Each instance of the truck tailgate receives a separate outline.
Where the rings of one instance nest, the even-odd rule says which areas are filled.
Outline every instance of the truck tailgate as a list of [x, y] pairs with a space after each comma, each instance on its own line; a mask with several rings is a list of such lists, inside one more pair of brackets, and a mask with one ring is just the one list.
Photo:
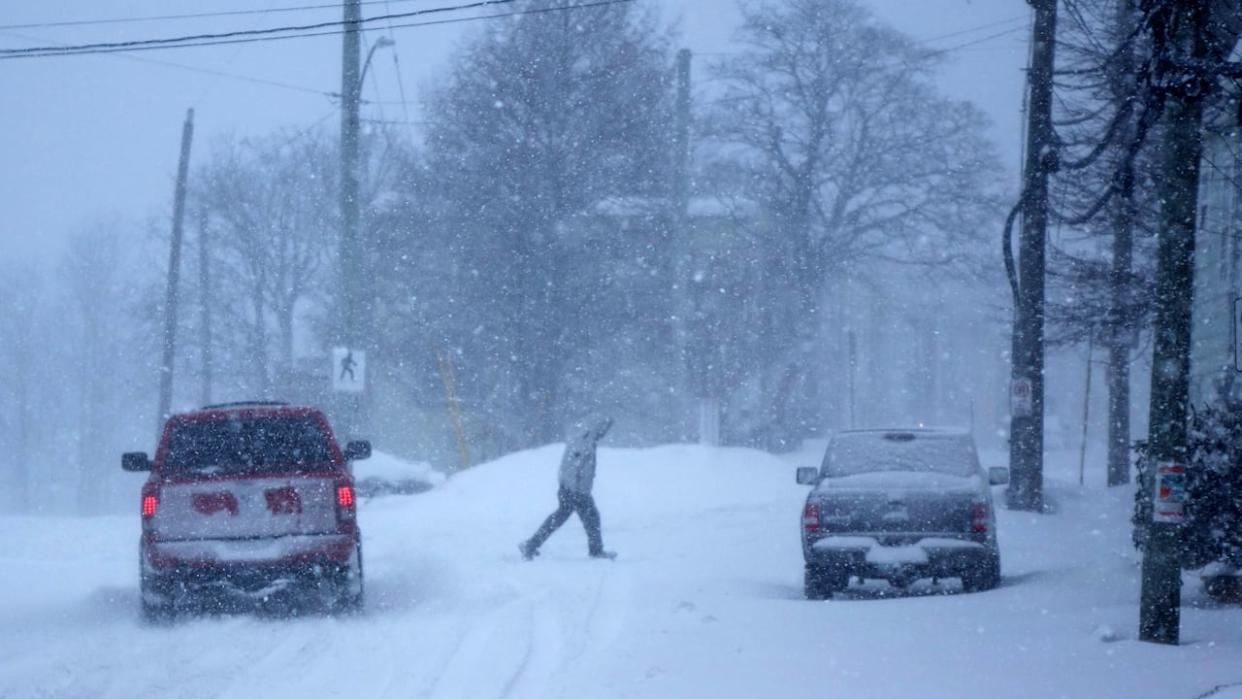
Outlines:
[[166, 484], [161, 488], [159, 507], [152, 521], [155, 538], [163, 540], [237, 539], [332, 533], [337, 531], [335, 491], [337, 480], [334, 476], [289, 475], [258, 478], [230, 479]]

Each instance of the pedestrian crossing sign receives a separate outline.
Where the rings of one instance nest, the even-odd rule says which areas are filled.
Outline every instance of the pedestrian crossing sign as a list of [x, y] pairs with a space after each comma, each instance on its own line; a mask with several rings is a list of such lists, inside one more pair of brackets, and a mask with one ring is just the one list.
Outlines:
[[332, 351], [332, 365], [331, 370], [333, 392], [362, 393], [365, 387], [366, 365], [366, 355], [365, 351], [344, 347], [334, 347]]

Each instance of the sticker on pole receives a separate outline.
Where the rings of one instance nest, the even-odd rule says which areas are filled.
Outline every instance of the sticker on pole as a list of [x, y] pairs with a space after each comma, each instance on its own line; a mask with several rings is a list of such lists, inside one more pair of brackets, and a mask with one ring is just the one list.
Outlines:
[[332, 351], [332, 387], [335, 392], [358, 393], [363, 392], [365, 387], [366, 357], [366, 352], [343, 347], [334, 347]]
[[1018, 418], [1030, 418], [1034, 412], [1033, 391], [1034, 393], [1033, 382], [1028, 378], [1016, 378], [1011, 381], [1010, 392], [1010, 409], [1011, 417]]
[[1173, 462], [1160, 462], [1157, 467], [1154, 481], [1153, 514], [1153, 523], [1181, 524], [1185, 521], [1186, 487], [1186, 466]]

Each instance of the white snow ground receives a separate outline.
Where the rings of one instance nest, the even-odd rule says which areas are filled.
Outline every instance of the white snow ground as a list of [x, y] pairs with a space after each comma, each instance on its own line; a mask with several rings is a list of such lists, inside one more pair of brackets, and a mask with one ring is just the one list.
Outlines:
[[523, 562], [514, 548], [555, 505], [557, 446], [521, 453], [472, 469], [423, 496], [377, 498], [362, 505], [368, 598], [365, 614], [340, 619], [312, 614], [288, 619], [239, 614], [187, 619], [169, 626], [145, 626], [137, 620], [137, 517], [0, 519], [0, 697], [960, 697], [1158, 697], [1166, 699], [1237, 696], [1242, 678], [1242, 608], [1210, 604], [1188, 576], [1181, 647], [1164, 647], [1136, 642], [1138, 562], [1128, 542], [1130, 489], [1079, 488], [1071, 468], [1050, 467], [1047, 481], [1056, 514], [998, 513], [1005, 583], [996, 591], [966, 595], [953, 583], [892, 595], [878, 582], [820, 603], [802, 600], [797, 522], [804, 489], [794, 484], [792, 459], [747, 450], [670, 446], [644, 450], [602, 449], [597, 489], [607, 545], [621, 554], [615, 562], [588, 560], [581, 527], [575, 518], [552, 538], [536, 561]]

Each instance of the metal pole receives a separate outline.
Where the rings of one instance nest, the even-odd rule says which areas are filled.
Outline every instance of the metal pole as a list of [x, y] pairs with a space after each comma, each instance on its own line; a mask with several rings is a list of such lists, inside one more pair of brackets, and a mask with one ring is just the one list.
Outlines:
[[1082, 437], [1080, 446], [1079, 485], [1084, 485], [1085, 477], [1085, 460], [1087, 449], [1088, 428], [1092, 377], [1092, 360], [1094, 349], [1094, 337], [1089, 339], [1086, 367], [1086, 383], [1084, 392]]
[[174, 196], [174, 206], [164, 316], [163, 354], [160, 369], [160, 386], [157, 429], [157, 435], [171, 412], [172, 387], [175, 352], [179, 278], [187, 175], [193, 131], [193, 109], [189, 109], [183, 127], [179, 164]]

